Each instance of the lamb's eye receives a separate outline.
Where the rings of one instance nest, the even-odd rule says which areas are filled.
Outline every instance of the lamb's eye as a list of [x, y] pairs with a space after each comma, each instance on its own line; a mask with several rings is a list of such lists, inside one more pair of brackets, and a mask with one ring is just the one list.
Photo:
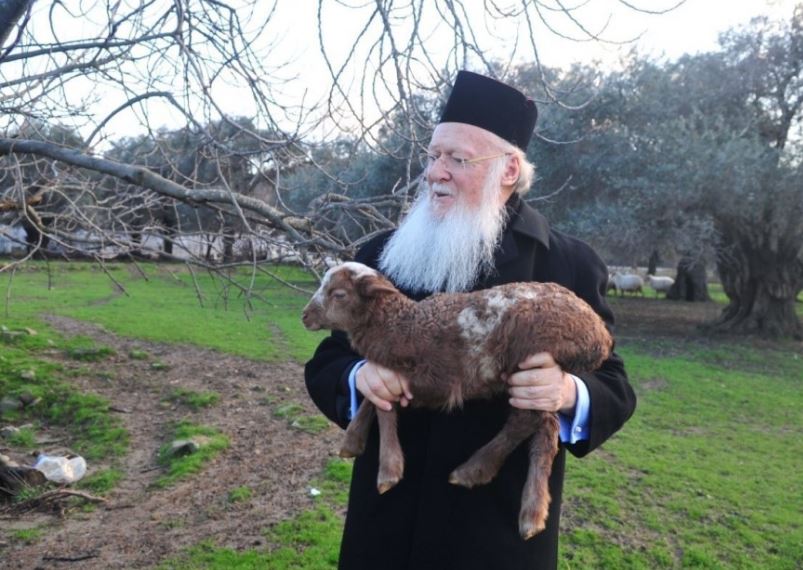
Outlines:
[[341, 289], [335, 289], [330, 292], [330, 296], [331, 298], [340, 300], [345, 299], [347, 294], [345, 290]]

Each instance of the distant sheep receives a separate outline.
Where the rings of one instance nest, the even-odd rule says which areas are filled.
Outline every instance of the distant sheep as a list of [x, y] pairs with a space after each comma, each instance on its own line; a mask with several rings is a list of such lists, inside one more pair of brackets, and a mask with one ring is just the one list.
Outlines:
[[644, 281], [639, 275], [633, 274], [622, 274], [617, 272], [612, 275], [610, 279], [614, 285], [614, 289], [618, 292], [620, 296], [623, 296], [625, 292], [638, 293], [643, 294], [643, 289]]
[[674, 283], [674, 281], [671, 277], [647, 275], [647, 282], [650, 287], [655, 290], [657, 298], [659, 292], [667, 293]]
[[[601, 318], [571, 291], [553, 283], [514, 283], [472, 293], [438, 294], [417, 303], [408, 299], [377, 271], [358, 263], [346, 263], [328, 270], [320, 287], [302, 313], [307, 330], [334, 329], [347, 332], [353, 348], [369, 360], [404, 375], [409, 380], [413, 406], [446, 410], [461, 406], [465, 400], [497, 397], [508, 392], [503, 376], [514, 373], [521, 362], [534, 353], [549, 352], [564, 371], [576, 373], [597, 369], [610, 352], [613, 342]], [[556, 414], [512, 408], [502, 431], [450, 475], [449, 482], [469, 488], [492, 481], [509, 453], [531, 435], [529, 476], [523, 490], [519, 524], [520, 535], [527, 540], [545, 528], [549, 501], [548, 479], [558, 446], [559, 425]], [[382, 494], [402, 480], [404, 460], [396, 429], [396, 407], [388, 413], [364, 402], [348, 427], [341, 455], [348, 457], [362, 454], [375, 413], [378, 417], [380, 436], [380, 462], [377, 485]]]

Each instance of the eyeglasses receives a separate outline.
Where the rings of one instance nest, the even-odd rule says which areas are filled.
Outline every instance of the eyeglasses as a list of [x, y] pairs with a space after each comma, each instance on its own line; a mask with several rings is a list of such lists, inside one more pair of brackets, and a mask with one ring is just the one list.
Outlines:
[[511, 153], [504, 152], [492, 155], [474, 158], [470, 159], [458, 157], [451, 153], [441, 153], [439, 154], [427, 151], [424, 151], [419, 154], [419, 158], [421, 166], [426, 169], [434, 165], [438, 160], [442, 160], [447, 170], [452, 171], [459, 169], [466, 170], [469, 166], [483, 161], [510, 155]]

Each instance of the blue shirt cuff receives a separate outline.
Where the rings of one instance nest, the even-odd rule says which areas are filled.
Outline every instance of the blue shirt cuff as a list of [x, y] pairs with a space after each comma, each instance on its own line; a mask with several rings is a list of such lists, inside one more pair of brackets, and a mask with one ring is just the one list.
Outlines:
[[357, 372], [367, 361], [363, 359], [357, 362], [352, 368], [348, 377], [348, 382], [350, 397], [350, 401], [348, 419], [351, 420], [356, 415], [359, 405], [357, 396], [356, 379]]
[[560, 439], [562, 443], [574, 444], [579, 441], [589, 439], [590, 398], [588, 388], [582, 380], [574, 375], [570, 375], [574, 382], [576, 387], [577, 393], [575, 409], [573, 418], [560, 413], [558, 415], [560, 426]]

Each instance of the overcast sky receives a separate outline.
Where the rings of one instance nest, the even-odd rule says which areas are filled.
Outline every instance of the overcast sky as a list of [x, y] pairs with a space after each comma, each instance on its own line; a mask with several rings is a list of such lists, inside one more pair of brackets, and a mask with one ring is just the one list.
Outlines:
[[[790, 20], [795, 6], [803, 0], [689, 0], [671, 12], [658, 15], [640, 13], [628, 8], [617, 0], [563, 0], [563, 6], [581, 6], [573, 14], [582, 25], [613, 43], [571, 41], [557, 37], [542, 24], [535, 22], [533, 33], [542, 63], [548, 66], [568, 66], [574, 62], [591, 63], [598, 60], [603, 67], [615, 66], [635, 45], [641, 54], [674, 59], [683, 54], [716, 50], [718, 35], [733, 27], [747, 23], [754, 17], [765, 15], [775, 19]], [[328, 76], [320, 56], [316, 14], [318, 1], [296, 2], [280, 0], [277, 20], [287, 23], [281, 28], [286, 30], [276, 57], [289, 56], [293, 61], [286, 71], [293, 77], [284, 90], [291, 98], [306, 91], [309, 100], [325, 88]], [[359, 35], [374, 8], [373, 3], [351, 0], [350, 5], [364, 4], [363, 10], [341, 8], [334, 2], [325, 2], [323, 14], [325, 22], [323, 40], [327, 51], [336, 68], [351, 48], [351, 41]], [[483, 24], [474, 26], [489, 59], [527, 63], [533, 61], [532, 52], [524, 39], [530, 35], [523, 17], [502, 30], [497, 20], [489, 32]], [[443, 25], [427, 27], [423, 25], [428, 54], [436, 61], [446, 57], [453, 39], [451, 31]], [[564, 14], [542, 10], [552, 27], [573, 38], [582, 35]], [[628, 0], [630, 4], [659, 12], [676, 4], [678, 0]], [[464, 0], [474, 22], [483, 22], [483, 3], [478, 0]], [[512, 40], [507, 43], [503, 40], [519, 35], [518, 54], [511, 58]], [[424, 3], [430, 22], [435, 20], [434, 4]], [[399, 42], [406, 40], [403, 24], [394, 34]], [[475, 59], [467, 68], [482, 72], [482, 63]], [[497, 0], [498, 6], [519, 5], [511, 0]], [[381, 108], [389, 108], [389, 97], [379, 104]]]
[[[717, 49], [717, 38], [720, 33], [760, 15], [786, 20], [790, 18], [797, 3], [803, 4], [803, 0], [688, 0], [674, 11], [660, 15], [642, 14], [627, 8], [617, 0], [562, 0], [563, 6], [578, 5], [575, 16], [584, 26], [611, 41], [623, 41], [639, 37], [636, 41], [622, 45], [562, 40], [537, 23], [533, 33], [542, 63], [551, 66], [567, 66], [576, 61], [586, 63], [599, 61], [603, 67], [615, 65], [622, 55], [636, 46], [641, 53], [674, 59], [683, 54]], [[260, 40], [274, 44], [263, 53], [267, 69], [283, 63], [289, 63], [278, 74], [288, 82], [277, 87], [285, 104], [297, 104], [305, 96], [307, 105], [323, 96], [328, 86], [327, 75], [320, 53], [316, 13], [319, 4], [318, 0], [278, 0], [278, 9], [265, 29], [253, 30]], [[323, 3], [325, 22], [323, 37], [327, 52], [337, 68], [365, 24], [375, 4], [363, 0], [346, 0], [363, 9], [343, 8], [336, 2], [330, 0]], [[512, 51], [511, 42], [506, 44], [505, 38], [519, 37], [519, 54], [511, 58], [514, 63], [532, 62], [532, 53], [527, 44], [529, 33], [522, 17], [504, 30], [496, 22], [489, 31], [480, 23], [475, 29], [489, 59], [508, 60]], [[439, 62], [446, 57], [453, 39], [451, 31], [445, 25], [421, 25], [426, 39], [427, 54]], [[251, 115], [254, 108], [247, 96], [233, 88], [223, 87], [218, 96], [225, 111], [233, 115]], [[153, 108], [149, 99], [146, 113], [154, 126], [176, 127], [181, 118], [171, 109], [154, 99]], [[120, 114], [107, 125], [106, 134], [112, 138], [143, 131], [130, 115]], [[125, 93], [103, 93], [93, 108], [100, 115], [108, 113], [128, 97]], [[570, 36], [580, 36], [577, 28], [564, 16], [557, 12], [544, 11], [553, 27]], [[628, 0], [631, 4], [657, 11], [672, 6], [678, 0]], [[463, 0], [474, 22], [483, 22], [482, 2], [478, 0]], [[36, 3], [37, 15], [31, 25], [45, 26], [48, 3]], [[405, 19], [399, 16], [394, 34], [401, 40], [404, 36]], [[434, 0], [428, 0], [423, 4], [432, 21], [436, 21]], [[520, 5], [515, 0], [495, 0], [499, 6]], [[380, 108], [389, 109], [389, 97], [380, 97]], [[87, 83], [84, 91], [99, 93], [96, 85]], [[468, 64], [469, 69], [482, 70], [478, 60]], [[365, 104], [369, 110], [376, 106], [372, 101]], [[542, 0], [544, 6], [555, 0]], [[72, 31], [80, 37], [81, 29]]]

